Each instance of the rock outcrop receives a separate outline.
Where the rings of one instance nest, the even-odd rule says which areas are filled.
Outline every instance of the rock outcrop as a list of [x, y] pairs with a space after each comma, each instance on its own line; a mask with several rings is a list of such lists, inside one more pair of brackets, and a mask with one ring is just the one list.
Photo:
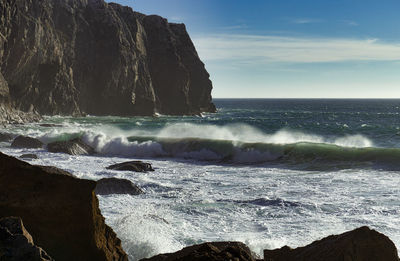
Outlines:
[[187, 114], [196, 114], [202, 111], [213, 112], [215, 108], [211, 101], [212, 84], [207, 73], [183, 24], [173, 24], [158, 16], [148, 16], [135, 12], [131, 8], [112, 3], [106, 3], [102, 0], [0, 0], [0, 68], [0, 108], [10, 113], [12, 107], [26, 112], [50, 115], [58, 114], [65, 115], [151, 115], [155, 113], [180, 115]]
[[242, 243], [238, 242], [212, 242], [210, 243], [205, 243], [198, 245], [187, 247], [177, 252], [168, 254], [161, 254], [147, 259], [143, 259], [140, 261], [204, 261], [225, 261], [229, 260], [242, 261], [256, 261], [252, 254], [250, 250], [247, 246]]
[[95, 188], [95, 193], [99, 195], [121, 194], [139, 195], [144, 193], [142, 189], [130, 181], [125, 179], [109, 178], [104, 178], [97, 181], [96, 190]]
[[122, 171], [126, 171], [141, 172], [154, 171], [150, 163], [146, 163], [141, 161], [127, 161], [129, 162], [125, 162], [111, 165], [107, 167], [107, 169], [114, 170]]
[[64, 153], [72, 155], [90, 155], [95, 153], [95, 149], [85, 143], [79, 138], [76, 138], [68, 141], [61, 141], [49, 143], [47, 146], [47, 150], [50, 152], [57, 153]]
[[54, 261], [41, 247], [35, 246], [32, 237], [29, 233], [25, 228], [23, 224], [21, 219], [16, 217], [8, 217], [0, 219], [0, 260], [15, 261], [24, 261], [28, 260], [35, 261]]
[[35, 138], [20, 135], [15, 138], [11, 144], [11, 147], [16, 148], [42, 148], [44, 144], [39, 140]]
[[106, 225], [98, 205], [98, 201], [94, 192], [96, 181], [77, 179], [67, 172], [53, 167], [34, 166], [4, 154], [0, 153], [0, 217], [16, 216], [22, 218], [25, 226], [35, 240], [36, 244], [42, 247], [50, 256], [56, 260], [127, 260], [127, 256], [121, 247], [121, 243], [111, 228]]
[[393, 242], [386, 236], [367, 227], [363, 227], [338, 235], [333, 235], [312, 243], [312, 244], [294, 249], [286, 246], [280, 249], [264, 251], [264, 261], [318, 261], [322, 260], [327, 261], [351, 260], [352, 261], [399, 261], [397, 250]]

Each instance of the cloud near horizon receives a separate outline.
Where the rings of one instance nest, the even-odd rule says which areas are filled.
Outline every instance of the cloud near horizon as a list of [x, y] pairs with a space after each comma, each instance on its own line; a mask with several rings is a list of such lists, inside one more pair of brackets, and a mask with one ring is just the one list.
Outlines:
[[362, 40], [358, 39], [313, 38], [299, 37], [267, 36], [249, 35], [226, 34], [224, 35], [212, 35], [197, 37], [192, 37], [201, 58], [206, 61], [227, 60], [231, 60], [258, 63], [322, 63], [337, 62], [360, 61], [400, 61], [400, 44], [396, 43], [385, 43], [375, 39]]

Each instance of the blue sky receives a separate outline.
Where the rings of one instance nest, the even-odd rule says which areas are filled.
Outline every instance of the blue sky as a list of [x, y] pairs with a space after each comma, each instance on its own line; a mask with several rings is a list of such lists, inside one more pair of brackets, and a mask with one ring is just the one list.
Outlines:
[[400, 18], [398, 14], [400, 7], [399, 0], [246, 0], [115, 0], [114, 2], [130, 6], [136, 11], [148, 14], [157, 14], [167, 18], [170, 22], [185, 23], [199, 54], [211, 76], [214, 86], [213, 97], [220, 98], [228, 97], [239, 98], [400, 98]]

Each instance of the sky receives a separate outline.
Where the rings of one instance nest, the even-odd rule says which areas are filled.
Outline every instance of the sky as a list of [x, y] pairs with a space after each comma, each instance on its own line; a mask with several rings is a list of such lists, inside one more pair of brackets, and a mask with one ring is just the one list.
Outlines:
[[400, 98], [400, 0], [394, 0], [169, 0], [114, 0], [114, 2], [130, 6], [136, 11], [147, 14], [155, 14], [163, 16], [173, 23], [184, 23], [208, 72], [210, 73], [214, 88], [212, 93], [214, 98]]

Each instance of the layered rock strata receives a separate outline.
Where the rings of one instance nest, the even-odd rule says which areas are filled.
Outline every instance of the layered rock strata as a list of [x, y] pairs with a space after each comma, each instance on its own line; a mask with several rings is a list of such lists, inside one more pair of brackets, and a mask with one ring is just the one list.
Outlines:
[[152, 115], [156, 113], [182, 115], [216, 111], [211, 99], [212, 83], [183, 24], [173, 24], [158, 16], [148, 16], [135, 12], [130, 8], [98, 0], [0, 0], [0, 111], [5, 111], [0, 118], [6, 118], [15, 109], [27, 112], [51, 115], [57, 114], [66, 115]]
[[35, 240], [35, 243], [45, 249], [49, 256], [57, 260], [127, 260], [127, 256], [121, 247], [121, 243], [111, 228], [106, 225], [100, 211], [97, 198], [94, 192], [96, 185], [96, 181], [77, 179], [67, 172], [54, 167], [34, 166], [4, 154], [0, 153], [0, 217], [16, 216], [22, 218], [25, 226]]

